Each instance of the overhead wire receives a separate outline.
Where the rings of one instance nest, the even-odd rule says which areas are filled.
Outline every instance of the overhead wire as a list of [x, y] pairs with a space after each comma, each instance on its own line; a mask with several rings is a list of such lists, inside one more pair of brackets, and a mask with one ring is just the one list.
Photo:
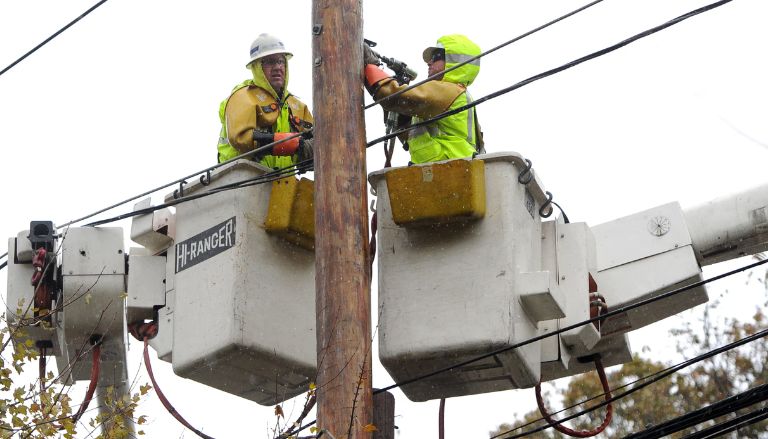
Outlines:
[[[671, 365], [663, 369], [628, 382], [618, 387], [613, 388], [614, 392], [634, 385], [641, 382], [652, 379], [660, 375], [677, 367], [683, 363], [676, 363], [678, 364]], [[604, 397], [607, 393], [604, 392], [588, 398], [584, 399], [551, 414], [553, 415], [558, 415], [574, 408]], [[509, 430], [490, 437], [489, 439], [496, 439], [513, 432], [527, 427], [542, 421], [547, 421], [543, 416], [538, 418], [517, 426]]]
[[768, 384], [764, 384], [719, 401], [660, 424], [651, 427], [639, 432], [628, 435], [623, 439], [647, 439], [656, 438], [669, 435], [737, 411], [742, 409], [768, 400]]
[[[491, 94], [475, 101], [471, 104], [442, 114], [411, 127], [409, 129], [428, 124], [447, 116], [466, 110], [486, 101], [528, 84], [537, 80], [554, 74], [617, 49], [632, 42], [675, 24], [690, 17], [720, 6], [732, 0], [722, 0], [720, 1], [688, 13], [662, 25], [644, 32], [608, 48], [583, 57], [562, 66], [534, 76], [507, 88]], [[439, 373], [453, 369], [505, 351], [511, 350], [542, 339], [548, 336], [552, 336], [569, 330], [582, 325], [591, 323], [597, 320], [601, 320], [621, 312], [625, 312], [656, 300], [660, 300], [670, 296], [687, 290], [700, 285], [694, 285], [682, 288], [630, 306], [615, 310], [609, 313], [569, 327], [564, 328], [559, 331], [548, 334], [544, 337], [538, 337], [511, 347], [504, 348], [500, 351], [459, 364], [447, 369], [421, 377], [420, 379], [424, 379]], [[65, 223], [65, 226], [84, 220], [110, 209], [114, 208], [140, 197], [183, 181], [194, 176], [205, 173], [218, 167], [242, 157], [255, 153], [257, 151], [252, 151], [227, 162], [209, 168], [164, 186], [158, 188], [104, 209], [85, 217]], [[738, 270], [701, 282], [701, 285], [720, 279], [728, 275], [748, 269], [768, 261], [761, 261]], [[554, 21], [548, 24], [497, 47], [485, 53], [489, 53], [556, 22]], [[558, 21], [567, 17], [579, 11], [598, 3], [603, 0], [598, 0], [556, 20]], [[384, 391], [417, 381], [414, 379], [394, 385], [376, 392]], [[191, 198], [184, 197], [169, 205], [177, 204], [180, 202], [189, 201]], [[392, 133], [386, 138], [393, 138], [398, 134], [409, 130], [405, 129], [398, 132]], [[367, 144], [368, 147], [386, 139], [380, 138]], [[213, 193], [207, 193], [197, 195], [197, 197], [210, 195]], [[231, 189], [242, 187], [241, 185], [235, 185]], [[102, 0], [99, 5], [105, 2], [107, 0]], [[275, 142], [265, 147], [281, 142]], [[615, 396], [614, 400], [619, 398]], [[84, 14], [81, 18], [88, 14]], [[4, 73], [7, 69], [0, 73]], [[374, 105], [382, 101], [378, 101]]]
[[761, 421], [768, 419], [768, 407], [766, 406], [761, 408], [739, 416], [733, 419], [689, 435], [684, 437], [683, 439], [708, 439], [718, 437], [722, 435]]
[[590, 3], [537, 27], [518, 36], [494, 47], [478, 55], [472, 57], [432, 75], [419, 82], [412, 84], [405, 88], [365, 106], [364, 109], [368, 109], [380, 104], [385, 101], [392, 99], [424, 84], [440, 77], [447, 73], [473, 62], [485, 56], [535, 33], [559, 22], [567, 18], [585, 10], [603, 1], [604, 0], [595, 0]]
[[382, 136], [366, 143], [366, 148], [376, 144], [398, 136], [417, 128], [431, 124], [439, 120], [475, 107], [490, 100], [537, 81], [573, 67], [595, 58], [605, 55], [631, 43], [679, 23], [687, 19], [721, 6], [734, 0], [721, 0], [682, 15], [662, 24], [642, 32], [613, 45], [549, 70], [530, 77], [510, 86], [487, 95], [465, 105], [446, 111], [428, 119], [412, 124], [407, 127]]
[[684, 292], [756, 267], [768, 263], [768, 259], [752, 263], [716, 276], [696, 282], [686, 286], [612, 310], [586, 320], [557, 329], [502, 348], [496, 349], [485, 354], [415, 377], [401, 381], [373, 392], [374, 394], [400, 387], [466, 366], [503, 353], [508, 352], [533, 343], [595, 322], [600, 321], [655, 302], [680, 294]]
[[[758, 332], [704, 353], [680, 363], [676, 366], [658, 375], [651, 380], [642, 383], [626, 391], [616, 395], [589, 408], [565, 417], [555, 422], [562, 423], [596, 410], [615, 401], [622, 399], [633, 393], [670, 375], [684, 368], [707, 359], [724, 352], [768, 336], [768, 328]], [[552, 426], [550, 424], [511, 436], [507, 436], [503, 439], [514, 439], [523, 437], [546, 430]], [[509, 432], [505, 432], [496, 437], [506, 435]]]
[[177, 205], [186, 202], [202, 198], [226, 191], [243, 188], [260, 184], [270, 183], [274, 181], [306, 172], [306, 169], [312, 166], [311, 159], [297, 163], [296, 167], [285, 168], [281, 169], [255, 177], [238, 181], [202, 192], [197, 194], [180, 197], [174, 200], [162, 204], [140, 209], [113, 217], [103, 219], [86, 224], [87, 227], [93, 227], [118, 221], [140, 215], [148, 214], [161, 209]]
[[39, 49], [73, 25], [96, 9], [108, 0], [101, 0], [84, 12], [78, 17], [73, 20], [26, 53], [6, 67], [0, 72], [0, 76], [18, 64], [33, 53]]
[[177, 184], [181, 184], [194, 177], [202, 176], [218, 168], [243, 158], [248, 158], [259, 153], [264, 152], [276, 145], [301, 136], [298, 132], [297, 134], [262, 146], [253, 150], [241, 154], [231, 159], [203, 169], [203, 170], [193, 173], [169, 183], [165, 184], [104, 208], [97, 211], [74, 220], [69, 221], [57, 227], [59, 229], [64, 228], [71, 225], [85, 220], [104, 212], [123, 205], [129, 202]]

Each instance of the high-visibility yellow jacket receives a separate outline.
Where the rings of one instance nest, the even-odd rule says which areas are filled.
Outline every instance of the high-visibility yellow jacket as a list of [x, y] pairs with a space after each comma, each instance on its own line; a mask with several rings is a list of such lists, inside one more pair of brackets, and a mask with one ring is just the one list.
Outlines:
[[[482, 137], [474, 107], [410, 131], [407, 138], [412, 163], [423, 163], [458, 158], [470, 157], [478, 151], [482, 152]], [[479, 59], [444, 74], [442, 80], [434, 80], [419, 86], [381, 104], [385, 110], [411, 116], [411, 124], [417, 123], [471, 102], [471, 97], [466, 88], [475, 80], [479, 72]], [[448, 35], [438, 39], [438, 46], [444, 47], [446, 54], [446, 69], [481, 53], [480, 48], [463, 35]], [[386, 78], [373, 85], [369, 84], [369, 88], [377, 101], [406, 87], [397, 83], [393, 78]]]
[[[308, 107], [296, 97], [287, 92], [288, 75], [286, 69], [285, 96], [281, 98], [272, 87], [264, 75], [261, 66], [261, 60], [256, 60], [251, 70], [254, 77], [237, 85], [228, 98], [221, 102], [219, 109], [219, 116], [222, 125], [218, 145], [218, 162], [223, 162], [260, 146], [253, 139], [254, 130], [269, 133], [305, 132], [313, 127], [313, 118]], [[258, 162], [271, 168], [284, 168], [294, 165], [299, 161], [312, 157], [312, 149], [304, 148], [292, 156], [281, 156], [265, 155]]]

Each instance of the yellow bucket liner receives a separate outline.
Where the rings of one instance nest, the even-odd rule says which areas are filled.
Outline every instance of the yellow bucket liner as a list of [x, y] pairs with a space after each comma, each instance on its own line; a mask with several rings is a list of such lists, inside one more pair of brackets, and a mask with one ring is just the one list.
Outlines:
[[267, 215], [264, 226], [268, 233], [279, 236], [288, 241], [309, 250], [314, 250], [315, 227], [314, 216], [314, 181], [304, 178], [299, 180], [294, 177], [288, 177], [279, 180], [273, 181]]
[[393, 221], [400, 226], [421, 226], [470, 221], [484, 217], [486, 208], [484, 164], [483, 160], [455, 160], [446, 162], [428, 165], [413, 166], [393, 170], [385, 174], [392, 212]]

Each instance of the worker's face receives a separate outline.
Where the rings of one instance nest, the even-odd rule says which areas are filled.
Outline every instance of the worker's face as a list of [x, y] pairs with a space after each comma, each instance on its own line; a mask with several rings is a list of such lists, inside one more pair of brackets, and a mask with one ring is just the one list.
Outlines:
[[[445, 55], [439, 51], [435, 51], [431, 59], [427, 62], [428, 66], [428, 76], [432, 77], [431, 76], [445, 70]], [[442, 80], [443, 76], [442, 75], [436, 78], [438, 80]]]
[[277, 54], [273, 55], [270, 55], [262, 59], [262, 68], [266, 78], [274, 90], [279, 93], [282, 92], [285, 85], [286, 71], [286, 63], [287, 63], [285, 55], [281, 54]]

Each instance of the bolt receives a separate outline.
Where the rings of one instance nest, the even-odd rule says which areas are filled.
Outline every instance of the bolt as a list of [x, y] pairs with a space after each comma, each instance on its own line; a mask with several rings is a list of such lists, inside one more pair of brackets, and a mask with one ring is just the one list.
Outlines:
[[322, 63], [322, 57], [319, 57], [319, 56], [314, 59], [314, 63], [315, 67], [319, 67]]
[[561, 280], [563, 280], [563, 282], [566, 278], [566, 277], [564, 274], [562, 277], [561, 275]]
[[312, 33], [317, 36], [318, 34], [319, 36], [322, 32], [323, 27], [322, 24], [314, 24], [312, 28]]

